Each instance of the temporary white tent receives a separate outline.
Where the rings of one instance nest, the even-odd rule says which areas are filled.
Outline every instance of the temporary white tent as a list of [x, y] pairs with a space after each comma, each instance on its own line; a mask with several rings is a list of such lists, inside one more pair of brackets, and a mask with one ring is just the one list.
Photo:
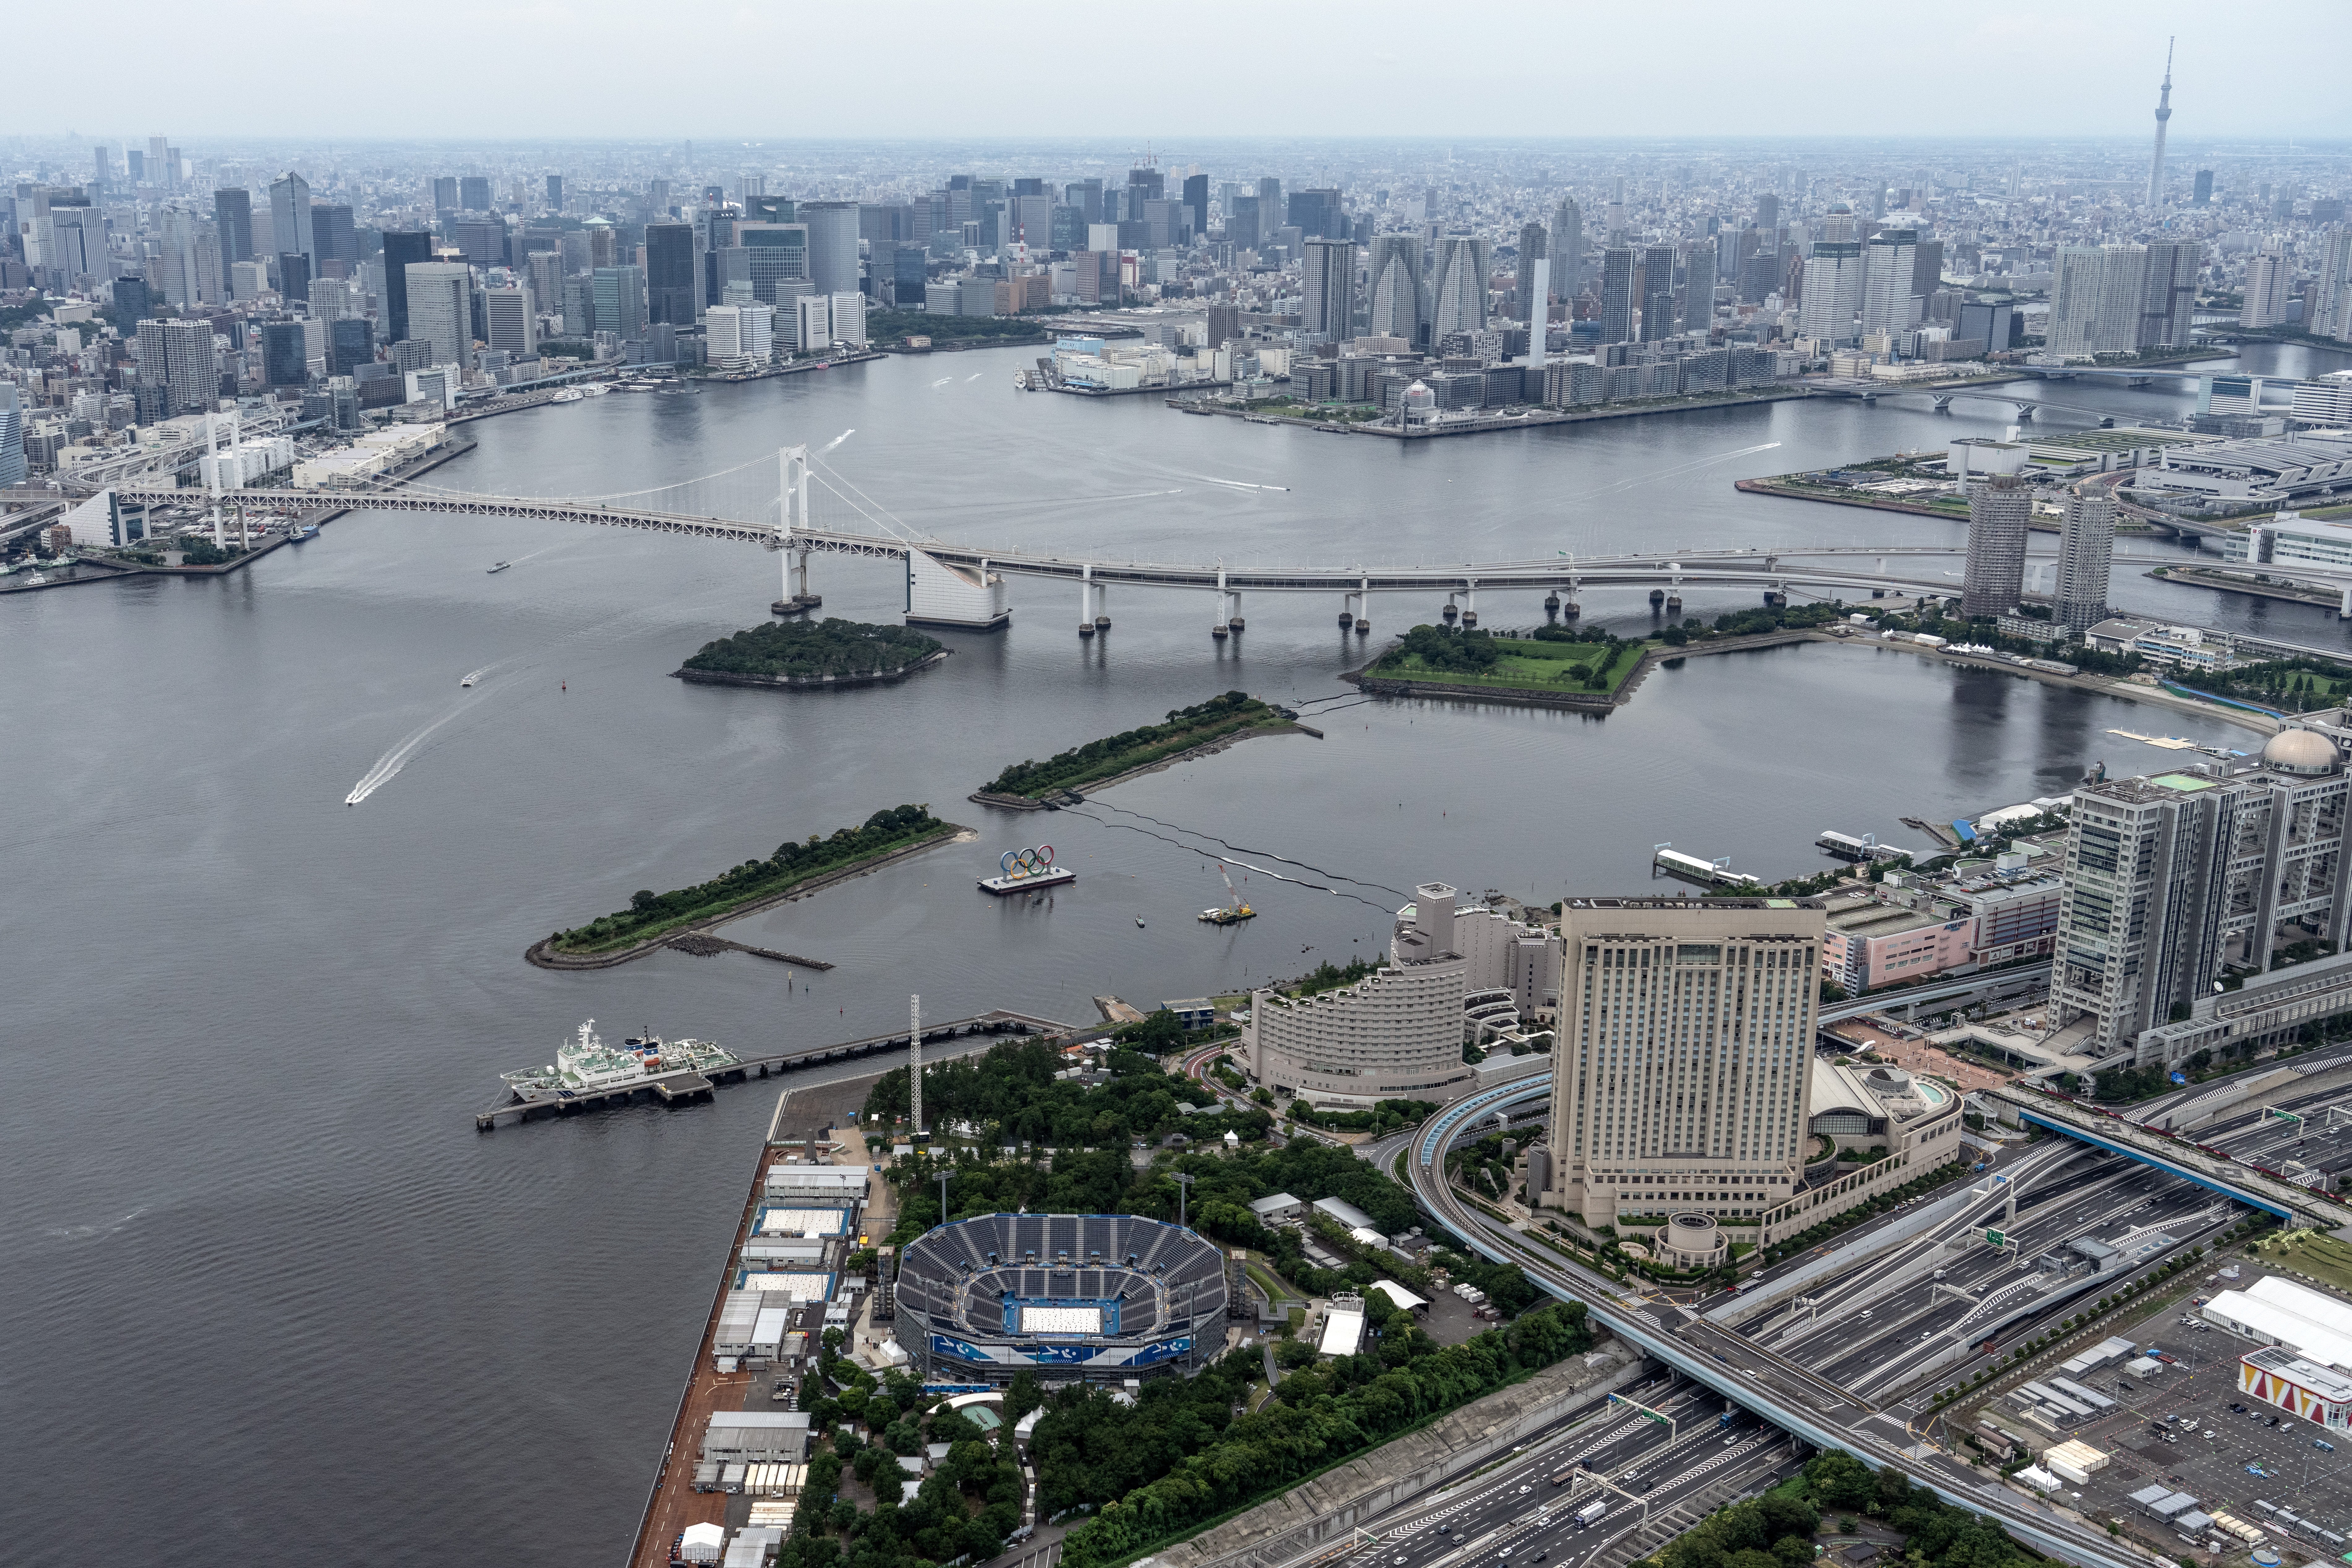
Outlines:
[[727, 1533], [720, 1524], [705, 1522], [688, 1526], [683, 1534], [679, 1552], [683, 1561], [698, 1563], [717, 1563], [720, 1559]]

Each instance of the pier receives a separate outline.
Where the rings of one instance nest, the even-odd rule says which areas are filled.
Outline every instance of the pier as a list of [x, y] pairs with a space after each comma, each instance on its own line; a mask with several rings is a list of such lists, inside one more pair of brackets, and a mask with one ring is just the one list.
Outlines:
[[[474, 1115], [478, 1132], [549, 1116], [562, 1116], [624, 1104], [647, 1094], [667, 1106], [710, 1100], [719, 1086], [768, 1078], [823, 1063], [907, 1050], [910, 1042], [907, 1030], [835, 1044], [739, 1059], [735, 1066], [717, 1070], [688, 1068], [655, 1074], [603, 1089], [555, 1092], [529, 1100], [514, 1100]], [[923, 1027], [920, 1034], [927, 1049], [936, 1043], [950, 1047], [940, 1055], [961, 1055], [1001, 1037], [1067, 1035], [1076, 1031], [1076, 1026], [1015, 1011], [999, 1009], [968, 1018]]]
[[1740, 889], [1759, 886], [1759, 879], [1750, 875], [1730, 871], [1728, 857], [1712, 861], [1675, 851], [1670, 843], [1654, 846], [1653, 877], [1663, 874], [1705, 886]]

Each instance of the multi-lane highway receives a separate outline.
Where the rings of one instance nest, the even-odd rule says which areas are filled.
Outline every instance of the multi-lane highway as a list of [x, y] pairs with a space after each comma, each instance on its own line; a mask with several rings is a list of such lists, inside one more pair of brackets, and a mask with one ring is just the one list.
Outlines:
[[[1364, 1524], [1375, 1541], [1355, 1558], [1361, 1568], [1517, 1568], [1527, 1563], [1559, 1568], [1609, 1568], [1636, 1556], [1647, 1525], [1685, 1529], [1721, 1497], [1751, 1491], [1794, 1461], [1787, 1436], [1736, 1409], [1728, 1414], [1722, 1397], [1686, 1379], [1666, 1374], [1624, 1394], [1667, 1419], [1659, 1421], [1625, 1405], [1540, 1436], [1501, 1464]], [[1577, 1521], [1590, 1501], [1604, 1507], [1588, 1524]], [[1596, 1484], [1595, 1476], [1608, 1479], [1616, 1491]]]

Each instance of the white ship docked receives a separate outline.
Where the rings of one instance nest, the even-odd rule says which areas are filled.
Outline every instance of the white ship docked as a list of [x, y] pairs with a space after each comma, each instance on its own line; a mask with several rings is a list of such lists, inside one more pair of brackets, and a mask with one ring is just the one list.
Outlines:
[[555, 1061], [539, 1068], [508, 1072], [500, 1075], [518, 1100], [525, 1102], [571, 1099], [584, 1094], [602, 1095], [635, 1086], [654, 1087], [656, 1082], [680, 1074], [720, 1071], [741, 1065], [740, 1060], [713, 1043], [690, 1039], [667, 1041], [654, 1035], [628, 1038], [619, 1047], [607, 1046], [594, 1032], [593, 1017], [580, 1025], [574, 1038], [559, 1048]]

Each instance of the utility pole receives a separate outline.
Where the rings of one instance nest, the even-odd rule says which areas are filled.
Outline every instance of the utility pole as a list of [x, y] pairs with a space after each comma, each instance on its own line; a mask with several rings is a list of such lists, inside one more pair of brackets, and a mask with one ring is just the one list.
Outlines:
[[947, 1186], [952, 1173], [950, 1170], [943, 1167], [938, 1172], [937, 1176], [940, 1190], [940, 1222], [943, 1226], [948, 1221], [949, 1214], [947, 1196]]
[[910, 1140], [920, 1137], [923, 1126], [922, 1085], [922, 1067], [919, 994], [912, 994], [910, 997], [909, 1068], [912, 1127]]
[[1192, 1175], [1181, 1173], [1172, 1173], [1172, 1180], [1180, 1186], [1180, 1228], [1185, 1227], [1186, 1220], [1186, 1201], [1190, 1186], [1195, 1179]]

